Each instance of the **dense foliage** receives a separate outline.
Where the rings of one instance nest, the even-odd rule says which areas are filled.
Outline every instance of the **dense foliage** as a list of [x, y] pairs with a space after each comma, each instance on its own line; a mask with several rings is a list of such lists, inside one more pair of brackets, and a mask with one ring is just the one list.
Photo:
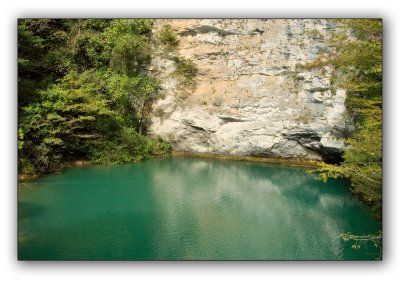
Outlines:
[[127, 20], [123, 19], [113, 20], [91, 19], [85, 20], [23, 19], [18, 22], [18, 109], [19, 113], [18, 130], [18, 156], [19, 172], [23, 174], [36, 175], [60, 169], [68, 161], [79, 159], [110, 163], [135, 161], [168, 151], [170, 147], [158, 139], [152, 140], [144, 136], [151, 103], [160, 96], [160, 82], [148, 72], [152, 54], [152, 21], [141, 19]]
[[346, 89], [348, 94], [346, 104], [355, 129], [347, 139], [347, 147], [344, 154], [344, 162], [339, 165], [320, 164], [320, 170], [322, 179], [342, 176], [351, 178], [353, 190], [371, 205], [377, 217], [381, 219], [382, 199], [382, 21], [374, 19], [339, 20], [337, 31], [329, 42], [334, 52], [330, 52], [323, 62], [334, 67], [334, 84], [339, 88]]

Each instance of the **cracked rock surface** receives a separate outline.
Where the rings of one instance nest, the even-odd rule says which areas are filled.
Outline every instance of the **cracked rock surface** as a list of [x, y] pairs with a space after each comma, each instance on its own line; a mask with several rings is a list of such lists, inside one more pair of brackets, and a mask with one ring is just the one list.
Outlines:
[[328, 67], [306, 70], [298, 67], [317, 60], [319, 52], [325, 48], [324, 40], [333, 28], [333, 24], [326, 20], [306, 19], [241, 20], [237, 19], [221, 20], [208, 20], [158, 20], [155, 25], [155, 32], [168, 23], [178, 36], [179, 42], [176, 52], [182, 57], [190, 58], [196, 63], [198, 70], [193, 86], [189, 88], [181, 88], [178, 81], [173, 75], [175, 68], [172, 60], [161, 54], [153, 60], [153, 70], [162, 81], [165, 96], [154, 104], [149, 132], [170, 142], [175, 150], [202, 153], [216, 153], [232, 155], [246, 155], [324, 160], [334, 159], [340, 156], [344, 148], [343, 134], [346, 130], [345, 90], [334, 90], [331, 85], [331, 71]]

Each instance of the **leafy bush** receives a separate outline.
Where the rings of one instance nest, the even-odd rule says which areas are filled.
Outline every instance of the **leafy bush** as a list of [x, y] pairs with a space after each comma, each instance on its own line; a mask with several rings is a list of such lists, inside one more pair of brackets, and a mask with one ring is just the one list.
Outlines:
[[152, 56], [150, 47], [152, 20], [102, 20], [98, 19], [84, 20], [32, 20], [19, 20], [18, 62], [19, 98], [18, 145], [19, 173], [34, 175], [58, 170], [68, 161], [76, 159], [89, 159], [95, 162], [132, 162], [153, 156], [169, 150], [166, 144], [158, 140], [152, 140], [143, 136], [151, 103], [160, 96], [160, 82], [146, 72]]
[[118, 135], [111, 140], [100, 142], [95, 142], [90, 148], [90, 157], [93, 162], [98, 163], [122, 163], [139, 161], [143, 159], [147, 159], [156, 155], [160, 155], [171, 151], [170, 145], [159, 139], [153, 140], [137, 133], [135, 129], [124, 127], [118, 134]]
[[178, 40], [176, 35], [173, 31], [170, 25], [164, 25], [160, 31], [159, 36], [159, 37], [162, 43], [166, 45], [171, 48], [175, 47], [178, 43]]

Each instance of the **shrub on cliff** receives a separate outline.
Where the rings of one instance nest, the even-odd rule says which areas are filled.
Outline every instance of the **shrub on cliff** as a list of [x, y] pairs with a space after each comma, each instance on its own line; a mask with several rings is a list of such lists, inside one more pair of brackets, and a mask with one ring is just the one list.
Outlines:
[[171, 27], [172, 26], [166, 25], [162, 27], [159, 33], [159, 38], [161, 42], [169, 48], [172, 49], [177, 46], [178, 42], [178, 40], [176, 35], [173, 31]]
[[183, 87], [187, 87], [193, 84], [198, 70], [196, 65], [193, 61], [193, 60], [189, 58], [175, 57], [174, 56], [174, 60], [176, 68], [174, 72], [174, 75], [180, 80]]

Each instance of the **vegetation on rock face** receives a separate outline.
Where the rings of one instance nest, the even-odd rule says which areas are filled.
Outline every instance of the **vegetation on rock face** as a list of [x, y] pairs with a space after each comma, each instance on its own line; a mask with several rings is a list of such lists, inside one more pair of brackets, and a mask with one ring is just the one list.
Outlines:
[[96, 162], [105, 162], [110, 163], [135, 161], [171, 150], [169, 145], [158, 139], [153, 140], [141, 135], [145, 133], [151, 103], [160, 96], [160, 82], [148, 73], [148, 68], [151, 58], [151, 39], [152, 21], [139, 19], [131, 20], [102, 20], [98, 19], [82, 20], [24, 19], [18, 22], [18, 109], [19, 113], [18, 130], [18, 157], [19, 173], [23, 174], [36, 175], [60, 169], [66, 161], [78, 159], [86, 159]]
[[166, 25], [162, 27], [159, 34], [160, 41], [165, 45], [166, 45], [171, 49], [172, 49], [177, 46], [178, 42], [177, 36], [176, 35], [173, 31], [170, 25]]
[[182, 87], [186, 87], [193, 86], [194, 82], [194, 79], [197, 73], [197, 69], [196, 64], [191, 60], [193, 59], [187, 58], [175, 57], [174, 60], [176, 67], [175, 72], [174, 70], [174, 75], [180, 80]]
[[167, 24], [167, 25], [162, 26], [158, 34], [158, 38], [160, 43], [163, 48], [163, 53], [161, 56], [162, 58], [173, 61], [175, 66], [175, 70], [170, 74], [178, 80], [179, 84], [178, 88], [182, 90], [187, 90], [192, 89], [195, 85], [195, 79], [198, 70], [196, 65], [191, 58], [187, 58], [183, 57], [177, 52], [177, 48], [179, 41], [171, 26]]
[[352, 19], [338, 21], [338, 30], [329, 43], [334, 51], [328, 54], [324, 62], [334, 67], [333, 83], [339, 88], [346, 89], [348, 94], [346, 104], [348, 111], [355, 128], [346, 141], [347, 146], [344, 155], [344, 162], [339, 165], [330, 165], [320, 162], [320, 177], [325, 180], [330, 177], [349, 177], [352, 182], [353, 190], [360, 195], [362, 199], [371, 205], [377, 217], [381, 219], [382, 201], [382, 21], [373, 19]]

